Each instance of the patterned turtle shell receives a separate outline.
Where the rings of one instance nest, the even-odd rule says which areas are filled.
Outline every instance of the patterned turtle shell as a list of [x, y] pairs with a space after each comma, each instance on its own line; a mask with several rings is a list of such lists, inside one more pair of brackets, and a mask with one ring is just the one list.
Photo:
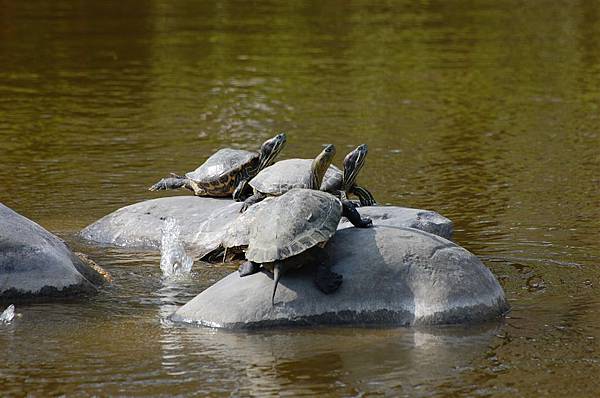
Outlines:
[[243, 150], [226, 148], [219, 150], [211, 156], [200, 166], [196, 170], [186, 173], [187, 178], [202, 187], [206, 194], [213, 196], [229, 196], [236, 187], [239, 181], [245, 177], [251, 176], [258, 170], [259, 164], [259, 153]]
[[[262, 170], [250, 183], [253, 188], [259, 192], [270, 195], [280, 195], [294, 188], [309, 188], [312, 180], [311, 169], [312, 159], [286, 159], [278, 162]], [[343, 176], [341, 171], [336, 166], [331, 165], [326, 172], [320, 189], [331, 192], [341, 189]]]
[[342, 215], [342, 205], [339, 199], [332, 195], [322, 191], [306, 189], [293, 189], [274, 199], [258, 210], [250, 230], [246, 258], [257, 263], [267, 263], [285, 259], [299, 254], [317, 245], [326, 243], [334, 234]]

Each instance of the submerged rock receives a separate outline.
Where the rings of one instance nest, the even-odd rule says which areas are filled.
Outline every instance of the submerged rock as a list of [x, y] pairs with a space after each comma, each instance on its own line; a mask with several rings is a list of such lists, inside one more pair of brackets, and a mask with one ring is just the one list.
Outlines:
[[66, 296], [95, 291], [97, 286], [103, 283], [109, 278], [105, 271], [84, 256], [73, 253], [63, 241], [34, 222], [20, 215], [4, 205], [0, 203], [0, 299], [11, 298], [49, 296]]
[[500, 317], [508, 308], [502, 289], [493, 275], [476, 256], [444, 238], [415, 229], [379, 225], [368, 229], [348, 228], [338, 231], [326, 247], [332, 263], [332, 270], [344, 276], [340, 290], [326, 296], [314, 286], [312, 275], [313, 269], [310, 265], [282, 276], [273, 307], [270, 299], [274, 281], [264, 272], [241, 278], [236, 271], [204, 291], [171, 315], [171, 320], [222, 328], [257, 328], [278, 325], [361, 324], [389, 324], [402, 325], [468, 323], [483, 321]]
[[[227, 228], [231, 222], [237, 219], [242, 204], [231, 200], [190, 196], [177, 196], [150, 200], [121, 208], [93, 223], [81, 231], [80, 236], [90, 242], [132, 248], [160, 249], [161, 239], [161, 228], [165, 219], [172, 216], [181, 227], [180, 239], [191, 251], [196, 258], [201, 258], [220, 248]], [[451, 221], [435, 212], [431, 211], [390, 206], [358, 207], [361, 214], [372, 218], [375, 225], [388, 225], [417, 228], [450, 239], [453, 229]], [[339, 230], [353, 225], [345, 219], [341, 220]]]

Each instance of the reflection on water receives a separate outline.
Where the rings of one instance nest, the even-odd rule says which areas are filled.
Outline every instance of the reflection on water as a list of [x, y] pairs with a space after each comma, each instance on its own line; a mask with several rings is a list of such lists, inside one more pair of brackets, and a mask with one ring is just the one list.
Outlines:
[[[236, 333], [200, 328], [188, 328], [171, 331], [171, 335], [177, 334], [183, 350], [201, 362], [212, 362], [221, 360], [225, 353], [229, 366], [239, 370], [239, 385], [234, 387], [240, 394], [257, 396], [276, 395], [282, 391], [294, 395], [321, 395], [336, 389], [342, 395], [379, 392], [391, 394], [395, 391], [416, 394], [421, 386], [453, 378], [459, 369], [465, 366], [475, 357], [481, 354], [493, 338], [497, 325], [489, 325], [475, 330], [464, 330], [453, 328], [431, 331], [423, 331], [407, 329], [360, 329], [332, 328], [311, 330], [252, 333]], [[189, 364], [181, 363], [182, 371], [189, 371]]]
[[326, 329], [239, 334], [176, 326], [165, 320], [168, 313], [236, 267], [195, 264], [189, 279], [163, 282], [156, 254], [80, 247], [115, 276], [115, 284], [94, 298], [50, 304], [18, 304], [21, 317], [0, 329], [0, 362], [0, 389], [16, 396], [26, 389], [40, 395], [125, 394], [268, 395], [279, 390], [312, 395], [326, 391], [341, 397], [380, 392], [388, 395], [455, 396], [519, 395], [591, 396], [598, 390], [600, 319], [600, 270], [600, 156], [600, 4], [592, 1], [555, 2], [473, 1], [236, 2], [75, 2], [71, 1], [3, 2], [0, 21], [0, 200], [78, 245], [73, 233], [97, 218], [127, 203], [165, 195], [145, 188], [170, 171], [192, 170], [219, 147], [228, 146], [253, 150], [279, 130], [289, 135], [285, 157], [310, 157], [324, 142], [350, 148], [367, 141], [370, 155], [359, 179], [381, 202], [436, 210], [454, 221], [456, 241], [482, 257], [504, 286], [513, 309], [506, 323], [481, 330]]

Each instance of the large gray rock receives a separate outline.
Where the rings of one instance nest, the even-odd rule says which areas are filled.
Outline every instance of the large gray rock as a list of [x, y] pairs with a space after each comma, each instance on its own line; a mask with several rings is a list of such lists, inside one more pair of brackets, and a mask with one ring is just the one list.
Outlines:
[[171, 320], [223, 328], [256, 328], [277, 325], [328, 324], [392, 324], [403, 325], [465, 323], [483, 321], [501, 316], [508, 308], [502, 289], [493, 275], [473, 254], [445, 239], [420, 230], [379, 225], [368, 229], [348, 228], [338, 231], [326, 246], [334, 271], [343, 275], [344, 280], [339, 290], [332, 295], [324, 295], [314, 286], [311, 266], [283, 275], [272, 307], [270, 297], [274, 283], [264, 272], [241, 278], [234, 272], [201, 293], [173, 314]]
[[[90, 225], [81, 231], [80, 236], [86, 240], [96, 243], [132, 248], [160, 249], [161, 231], [164, 221], [168, 216], [176, 219], [181, 229], [180, 239], [188, 246], [193, 246], [199, 240], [203, 238], [201, 226], [214, 213], [234, 203], [231, 199], [210, 198], [191, 196], [175, 196], [144, 201], [118, 209]], [[239, 208], [237, 212], [229, 212], [227, 216], [239, 215]]]
[[[434, 211], [393, 206], [370, 206], [356, 208], [362, 216], [371, 218], [374, 225], [402, 227], [417, 229], [437, 235], [447, 239], [451, 239], [453, 232], [453, 225], [452, 221]], [[343, 218], [337, 229], [350, 228], [354, 226], [345, 218]]]
[[54, 296], [68, 296], [76, 294], [96, 291], [98, 285], [102, 284], [108, 276], [105, 271], [84, 257], [73, 254], [63, 241], [34, 222], [22, 216], [0, 203], [0, 299]]
[[[150, 200], [123, 207], [98, 220], [81, 231], [80, 236], [89, 242], [133, 248], [160, 249], [161, 229], [164, 221], [168, 216], [176, 219], [181, 228], [180, 237], [185, 245], [192, 249], [195, 256], [201, 258], [220, 247], [222, 239], [229, 224], [238, 218], [241, 204], [228, 199], [223, 199], [189, 196], [177, 196]], [[375, 225], [388, 225], [417, 228], [450, 239], [452, 235], [453, 227], [451, 221], [435, 212], [431, 211], [390, 206], [375, 206], [373, 207], [362, 207], [357, 210], [362, 214], [371, 217]], [[353, 226], [343, 217], [339, 229]]]

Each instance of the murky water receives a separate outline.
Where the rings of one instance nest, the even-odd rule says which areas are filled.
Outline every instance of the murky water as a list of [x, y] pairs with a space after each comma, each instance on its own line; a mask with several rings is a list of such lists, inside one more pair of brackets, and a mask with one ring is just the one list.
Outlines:
[[[0, 395], [176, 395], [487, 396], [595, 396], [600, 387], [600, 94], [600, 3], [593, 1], [496, 1], [170, 2], [158, 1], [9, 1], [0, 3], [0, 201], [57, 233], [112, 272], [115, 283], [93, 298], [48, 304], [17, 304], [16, 311], [22, 315], [0, 329]], [[235, 267], [196, 264], [191, 277], [169, 282], [161, 277], [159, 254], [82, 247], [75, 239], [77, 230], [122, 205], [163, 195], [145, 189], [166, 173], [192, 170], [217, 148], [227, 146], [252, 149], [279, 130], [288, 132], [288, 143], [282, 157], [313, 157], [324, 143], [336, 143], [340, 154], [365, 141], [370, 147], [369, 158], [360, 178], [381, 202], [436, 210], [456, 222], [455, 241], [479, 255], [501, 281], [514, 310], [503, 323], [465, 328], [449, 327], [430, 330], [333, 328], [234, 333], [172, 325], [164, 317]]]

